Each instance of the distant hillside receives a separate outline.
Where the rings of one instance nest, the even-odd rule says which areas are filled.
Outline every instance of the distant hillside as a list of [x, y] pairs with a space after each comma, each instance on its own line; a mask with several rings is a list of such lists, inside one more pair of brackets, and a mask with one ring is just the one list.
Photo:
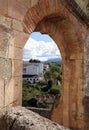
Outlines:
[[53, 63], [57, 63], [61, 64], [62, 63], [62, 59], [60, 58], [51, 58], [49, 59], [45, 62]]

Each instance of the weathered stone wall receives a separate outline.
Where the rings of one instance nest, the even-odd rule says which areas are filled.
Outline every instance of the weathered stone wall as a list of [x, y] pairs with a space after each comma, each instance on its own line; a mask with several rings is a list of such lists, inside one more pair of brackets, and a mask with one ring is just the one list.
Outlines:
[[[12, 56], [13, 46], [12, 47], [13, 41], [12, 33], [11, 29], [10, 29], [5, 26], [1, 24], [0, 25], [0, 100], [1, 98], [0, 103], [0, 109], [4, 107], [12, 102], [13, 102], [13, 86], [11, 86], [12, 80], [12, 59], [11, 61]], [[11, 53], [10, 50], [10, 49], [12, 49]]]
[[7, 110], [9, 111], [7, 111], [3, 113], [5, 114], [1, 115], [0, 120], [0, 130], [38, 130], [36, 129], [41, 130], [69, 130], [69, 129], [59, 125], [54, 122], [51, 121], [45, 118], [44, 118], [37, 114], [32, 112], [32, 111], [26, 109], [21, 107], [16, 107], [18, 108], [14, 108]]
[[[53, 111], [51, 119], [63, 125], [71, 128], [75, 130], [88, 130], [89, 122], [88, 106], [89, 98], [88, 85], [89, 87], [88, 71], [89, 67], [88, 66], [88, 58], [89, 54], [88, 53], [89, 36], [89, 31], [86, 25], [86, 22], [82, 21], [72, 12], [71, 8], [65, 0], [50, 0], [36, 0], [20, 0], [16, 1], [12, 0], [1, 0], [0, 3], [0, 111], [6, 107], [12, 106], [16, 106], [21, 105], [22, 99], [22, 48], [24, 47], [25, 43], [29, 36], [33, 31], [40, 31], [41, 33], [45, 33], [50, 35], [56, 43], [61, 52], [62, 57], [63, 61], [63, 86], [62, 84], [63, 92], [62, 97], [60, 102], [58, 102]], [[80, 3], [84, 2], [76, 0], [76, 2]], [[79, 5], [82, 6], [83, 4]]]
[[22, 49], [26, 41], [27, 40], [29, 35], [24, 33], [23, 31], [23, 27], [21, 22], [12, 18], [6, 17], [2, 15], [0, 15], [0, 91], [0, 109], [2, 109], [7, 106], [9, 106], [20, 105], [22, 101], [22, 90], [21, 86], [22, 82]]
[[16, 1], [12, 0], [1, 0], [0, 3], [0, 14], [5, 16], [9, 16], [9, 18], [11, 18], [21, 21], [23, 20], [24, 16], [29, 8], [30, 8], [38, 2], [40, 0], [20, 0]]
[[89, 32], [89, 28], [86, 32], [85, 30], [86, 33], [84, 34], [86, 34], [84, 38], [85, 43], [84, 46], [84, 90], [83, 88], [84, 94], [83, 102], [84, 110], [84, 115], [85, 125], [84, 129], [88, 130], [89, 128], [89, 34], [88, 36]]
[[[83, 71], [84, 63], [83, 65], [84, 56], [83, 58], [84, 52], [84, 43], [82, 35], [82, 31], [84, 31], [81, 29], [83, 25], [69, 12], [67, 12], [66, 3], [62, 3], [60, 2], [56, 3], [55, 4], [53, 0], [51, 4], [41, 1], [39, 5], [37, 5], [31, 10], [28, 11], [25, 17], [24, 22], [29, 32], [35, 29], [36, 31], [40, 31], [42, 33], [46, 33], [50, 35], [54, 40], [58, 46], [61, 52], [62, 57], [63, 61], [63, 85], [62, 83], [63, 92], [62, 90], [63, 93], [61, 102], [55, 107], [52, 116], [52, 120], [54, 120], [59, 123], [71, 128], [75, 130], [84, 128], [84, 116], [83, 118], [84, 113], [82, 101], [83, 97], [83, 90], [82, 92], [83, 86]], [[45, 9], [49, 4], [50, 6], [50, 8]], [[39, 10], [39, 8], [43, 9], [41, 13]], [[54, 14], [54, 11], [56, 15], [51, 15]], [[45, 17], [43, 16], [49, 16], [47, 17], [43, 18]], [[53, 5], [55, 5], [54, 9], [53, 6]], [[37, 15], [35, 14], [39, 14], [39, 16]], [[86, 25], [84, 28], [86, 29]], [[32, 13], [33, 11], [34, 13], [34, 14]], [[38, 24], [35, 23], [38, 22]], [[60, 8], [57, 7], [59, 6]], [[55, 11], [56, 9], [56, 13]]]

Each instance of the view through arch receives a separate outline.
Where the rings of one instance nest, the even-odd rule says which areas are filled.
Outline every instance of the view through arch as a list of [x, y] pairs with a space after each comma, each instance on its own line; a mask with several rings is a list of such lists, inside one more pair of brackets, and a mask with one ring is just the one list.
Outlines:
[[[51, 38], [50, 36], [45, 34], [43, 35], [38, 32], [33, 32], [27, 42], [23, 49], [23, 81], [23, 93], [22, 102], [23, 106], [25, 106], [29, 107], [29, 109], [33, 110], [39, 113], [40, 108], [44, 108], [48, 110], [49, 110], [49, 114], [47, 113], [41, 112], [42, 116], [44, 116], [50, 118], [52, 110], [57, 104], [57, 99], [59, 102], [62, 92], [62, 58], [59, 50], [56, 44]], [[36, 110], [33, 108], [37, 108]]]

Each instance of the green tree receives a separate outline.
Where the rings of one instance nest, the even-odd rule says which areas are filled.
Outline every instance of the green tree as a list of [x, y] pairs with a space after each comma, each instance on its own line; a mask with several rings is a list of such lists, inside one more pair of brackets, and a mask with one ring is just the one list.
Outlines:
[[52, 76], [51, 71], [46, 71], [44, 75], [45, 82], [46, 80], [47, 82], [52, 79]]
[[40, 63], [40, 61], [36, 59], [30, 59], [29, 62], [34, 63]]
[[62, 75], [59, 74], [57, 78], [58, 82], [59, 80], [61, 84], [62, 82]]
[[50, 81], [49, 79], [47, 87], [50, 89], [51, 88], [52, 88], [53, 83], [51, 79]]
[[57, 85], [58, 81], [62, 82], [62, 67], [56, 64], [50, 64], [50, 70], [52, 74], [52, 79], [54, 84]]
[[54, 84], [56, 85], [58, 79], [57, 79], [59, 75], [60, 74], [56, 71], [55, 70], [52, 74]]

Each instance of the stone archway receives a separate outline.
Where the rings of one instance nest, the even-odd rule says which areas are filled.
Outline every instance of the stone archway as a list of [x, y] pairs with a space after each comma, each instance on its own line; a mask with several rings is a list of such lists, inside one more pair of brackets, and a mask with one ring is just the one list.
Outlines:
[[[62, 94], [63, 93], [61, 101], [58, 106], [59, 107], [55, 108], [52, 116], [52, 120], [53, 120], [68, 127], [75, 129], [79, 128], [83, 128], [83, 110], [82, 101], [83, 93], [82, 95], [83, 81], [82, 83], [83, 77], [83, 69], [82, 71], [83, 65], [83, 45], [81, 33], [81, 29], [79, 24], [76, 18], [69, 12], [65, 6], [66, 5], [65, 1], [64, 3], [60, 2], [62, 1], [52, 0], [50, 4], [50, 0], [40, 0], [35, 6], [28, 10], [28, 11], [26, 14], [23, 23], [24, 21], [24, 31], [28, 33], [30, 33], [34, 31], [39, 31], [42, 33], [49, 34], [53, 39], [56, 43], [57, 45], [60, 49], [63, 61], [63, 86], [62, 84], [63, 90]], [[81, 98], [80, 96], [81, 94]]]
[[[52, 116], [52, 120], [76, 130], [89, 130], [89, 60], [88, 62], [89, 56], [89, 33], [88, 22], [85, 15], [80, 8], [76, 3], [77, 8], [73, 5], [72, 1], [68, 0], [25, 0], [15, 0], [17, 1], [9, 0], [5, 0], [5, 2], [1, 0], [0, 7], [0, 63], [0, 75], [1, 73], [0, 82], [0, 113], [4, 108], [21, 105], [22, 97], [22, 80], [21, 82], [22, 76], [22, 49], [31, 32], [35, 31], [39, 31], [42, 33], [46, 33], [50, 35], [56, 43], [60, 49], [63, 61], [63, 93], [60, 105], [56, 108], [55, 108]], [[7, 76], [4, 79], [3, 76]], [[6, 83], [5, 79], [8, 81]], [[78, 2], [78, 0], [75, 1]], [[69, 1], [69, 3], [66, 2]]]

